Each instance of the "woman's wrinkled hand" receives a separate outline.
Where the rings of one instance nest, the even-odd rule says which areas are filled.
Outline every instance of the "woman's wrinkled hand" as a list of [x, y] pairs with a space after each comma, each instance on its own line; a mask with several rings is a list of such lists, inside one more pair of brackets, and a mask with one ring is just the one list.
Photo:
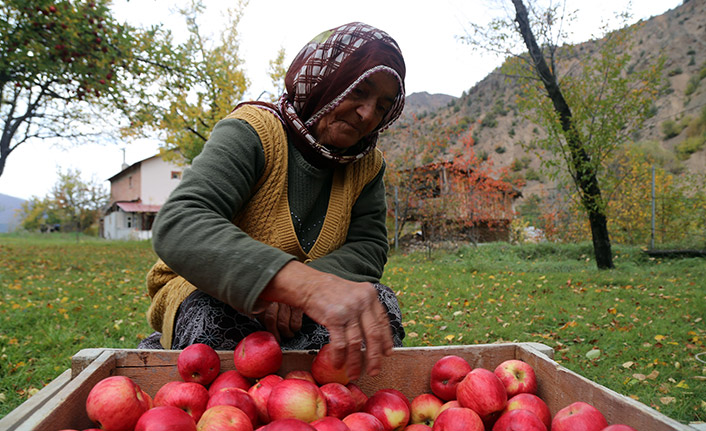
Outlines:
[[303, 313], [301, 309], [291, 307], [287, 304], [274, 302], [269, 304], [264, 311], [257, 316], [258, 320], [265, 326], [266, 330], [274, 335], [278, 343], [283, 339], [291, 338], [301, 329], [302, 325]]
[[351, 379], [357, 379], [362, 372], [365, 358], [365, 368], [368, 375], [375, 375], [379, 373], [383, 357], [391, 354], [393, 345], [390, 326], [385, 309], [377, 299], [377, 291], [371, 283], [349, 281], [333, 275], [321, 272], [293, 260], [282, 268], [259, 297], [264, 300], [287, 304], [291, 307], [299, 309], [315, 321], [328, 329], [332, 348], [334, 365], [338, 367], [345, 366]]

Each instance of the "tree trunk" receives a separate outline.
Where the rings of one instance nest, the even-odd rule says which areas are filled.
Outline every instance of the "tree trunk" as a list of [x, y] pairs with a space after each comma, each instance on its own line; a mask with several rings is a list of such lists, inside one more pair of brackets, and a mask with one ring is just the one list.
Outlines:
[[589, 219], [596, 262], [599, 269], [606, 269], [613, 268], [612, 253], [604, 206], [595, 170], [579, 136], [573, 128], [571, 110], [560, 89], [554, 72], [548, 66], [532, 32], [529, 24], [528, 13], [522, 0], [512, 0], [516, 13], [515, 19], [519, 26], [521, 34], [533, 62], [533, 66], [543, 83], [549, 97], [559, 117], [563, 133], [566, 138], [571, 157], [570, 162], [575, 173], [574, 179], [581, 191], [581, 199]]

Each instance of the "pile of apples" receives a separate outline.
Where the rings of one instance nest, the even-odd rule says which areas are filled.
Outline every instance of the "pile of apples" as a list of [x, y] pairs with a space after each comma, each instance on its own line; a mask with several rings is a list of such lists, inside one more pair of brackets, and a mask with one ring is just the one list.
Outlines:
[[585, 402], [575, 402], [559, 410], [553, 417], [546, 403], [536, 395], [537, 379], [533, 368], [523, 361], [512, 359], [499, 364], [493, 371], [482, 368], [473, 369], [465, 359], [452, 355], [441, 357], [431, 368], [429, 378], [431, 392], [418, 395], [411, 400], [395, 388], [381, 389], [368, 396], [348, 377], [346, 370], [333, 365], [330, 347], [326, 345], [318, 351], [309, 370], [292, 371], [283, 377], [276, 374], [282, 363], [282, 350], [272, 334], [262, 331], [247, 336], [237, 346], [234, 353], [235, 370], [220, 372], [220, 359], [216, 351], [204, 344], [193, 344], [179, 353], [177, 367], [182, 380], [165, 383], [152, 398], [127, 376], [113, 376], [103, 379], [92, 388], [86, 400], [86, 413], [99, 430], [108, 431], [431, 431], [636, 431], [623, 423], [610, 425], [599, 410]]

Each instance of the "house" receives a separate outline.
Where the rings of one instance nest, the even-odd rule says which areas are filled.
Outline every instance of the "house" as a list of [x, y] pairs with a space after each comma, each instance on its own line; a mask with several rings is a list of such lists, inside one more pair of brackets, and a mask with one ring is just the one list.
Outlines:
[[423, 239], [462, 239], [476, 242], [509, 241], [509, 228], [514, 215], [514, 202], [522, 193], [509, 182], [494, 178], [488, 173], [450, 161], [426, 164], [404, 172], [409, 193], [407, 202], [406, 219], [420, 223]]
[[101, 223], [101, 236], [107, 239], [117, 239], [126, 240], [151, 238], [151, 228], [157, 213], [170, 194], [180, 182], [183, 168], [175, 163], [163, 160], [160, 155], [155, 155], [128, 166], [123, 162], [123, 168], [119, 173], [108, 179], [110, 183], [110, 202], [105, 211]]

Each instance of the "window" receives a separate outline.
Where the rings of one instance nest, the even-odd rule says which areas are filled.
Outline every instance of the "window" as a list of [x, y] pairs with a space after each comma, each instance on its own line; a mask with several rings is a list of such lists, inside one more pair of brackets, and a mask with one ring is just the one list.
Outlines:
[[129, 188], [131, 189], [133, 185], [132, 176], [129, 176], [128, 178]]
[[181, 178], [182, 172], [180, 171], [171, 171], [171, 179], [175, 179], [180, 180]]
[[132, 226], [132, 217], [130, 216], [128, 216], [126, 220], [127, 221], [126, 225], [127, 223], [127, 228], [131, 228]]

